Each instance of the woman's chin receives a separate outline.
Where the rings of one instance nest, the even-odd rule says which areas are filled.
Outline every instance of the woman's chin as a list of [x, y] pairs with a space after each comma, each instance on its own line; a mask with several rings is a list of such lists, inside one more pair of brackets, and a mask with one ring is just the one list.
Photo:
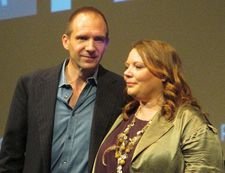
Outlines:
[[134, 98], [137, 97], [135, 96], [137, 95], [132, 92], [127, 92], [128, 95]]

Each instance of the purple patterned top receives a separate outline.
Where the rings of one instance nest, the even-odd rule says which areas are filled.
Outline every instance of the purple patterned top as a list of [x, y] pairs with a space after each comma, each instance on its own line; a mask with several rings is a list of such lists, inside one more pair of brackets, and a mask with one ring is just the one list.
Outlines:
[[[95, 170], [96, 173], [115, 173], [116, 171], [117, 164], [117, 160], [115, 157], [115, 152], [114, 150], [109, 152], [106, 154], [105, 155], [105, 162], [107, 165], [108, 166], [104, 166], [102, 162], [102, 159], [104, 151], [109, 147], [116, 143], [117, 137], [118, 134], [124, 131], [128, 124], [130, 124], [132, 120], [134, 115], [133, 115], [126, 121], [122, 121], [107, 138], [104, 142], [100, 147], [97, 157], [96, 163]], [[136, 121], [133, 127], [132, 126], [128, 134], [128, 137], [131, 138], [134, 136], [136, 136], [137, 131], [141, 130], [148, 122], [149, 121], [144, 121], [136, 118]], [[124, 166], [123, 167], [123, 173], [129, 173], [129, 167], [135, 148], [128, 154], [128, 157]]]

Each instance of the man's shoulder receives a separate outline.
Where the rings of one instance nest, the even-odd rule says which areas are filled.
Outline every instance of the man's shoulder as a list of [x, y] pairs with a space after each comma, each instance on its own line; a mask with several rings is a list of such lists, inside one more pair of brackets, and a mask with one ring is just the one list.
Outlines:
[[122, 76], [110, 70], [105, 68], [101, 65], [100, 64], [99, 69], [98, 78], [102, 79], [101, 78], [112, 80], [124, 81]]
[[61, 63], [60, 65], [58, 65], [46, 68], [36, 70], [32, 72], [31, 72], [21, 75], [17, 81], [17, 85], [22, 84], [29, 86], [32, 85], [36, 85], [41, 82], [46, 81], [57, 81], [59, 78], [60, 73], [62, 65]]
[[58, 64], [58, 65], [46, 68], [40, 69], [38, 69], [32, 72], [27, 73], [21, 76], [21, 78], [27, 79], [40, 78], [44, 77], [47, 78], [52, 76], [53, 75], [57, 75], [59, 74], [61, 70], [62, 64]]

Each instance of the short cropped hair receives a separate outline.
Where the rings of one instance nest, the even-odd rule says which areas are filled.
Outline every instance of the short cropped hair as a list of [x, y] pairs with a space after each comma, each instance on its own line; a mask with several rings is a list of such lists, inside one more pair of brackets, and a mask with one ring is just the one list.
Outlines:
[[110, 38], [109, 37], [109, 30], [108, 23], [105, 16], [101, 11], [94, 7], [82, 7], [78, 9], [71, 14], [68, 21], [65, 32], [66, 36], [67, 34], [69, 37], [72, 32], [70, 25], [73, 20], [78, 14], [83, 13], [93, 13], [98, 15], [101, 16], [104, 21], [106, 25], [106, 39]]

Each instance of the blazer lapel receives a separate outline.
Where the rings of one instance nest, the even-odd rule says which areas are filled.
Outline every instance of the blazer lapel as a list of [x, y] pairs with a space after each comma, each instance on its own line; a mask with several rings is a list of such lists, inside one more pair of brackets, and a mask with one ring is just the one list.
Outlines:
[[121, 113], [120, 115], [115, 122], [107, 134], [102, 142], [102, 144], [105, 140], [113, 131], [123, 120], [123, 116]]
[[45, 74], [45, 75], [41, 76], [39, 81], [36, 86], [37, 92], [36, 92], [38, 100], [36, 113], [37, 113], [39, 135], [40, 137], [40, 148], [41, 148], [44, 167], [50, 169], [51, 157], [51, 144], [53, 131], [54, 121], [55, 104], [56, 102], [57, 89], [61, 67], [62, 66], [58, 66], [57, 68], [52, 69]]
[[115, 111], [115, 103], [117, 98], [112, 94], [115, 92], [109, 92], [115, 90], [116, 88], [114, 84], [115, 81], [110, 78], [111, 76], [107, 74], [107, 71], [101, 66], [99, 66], [98, 79], [97, 88], [98, 86], [96, 97], [95, 106], [92, 124], [91, 131], [90, 149], [89, 154], [89, 168], [91, 168], [94, 161], [95, 156], [100, 145], [105, 135], [108, 131], [111, 126], [109, 123], [113, 120], [111, 116], [116, 116], [112, 113], [114, 112], [118, 112], [119, 111]]
[[158, 113], [153, 119], [151, 125], [147, 128], [145, 132], [138, 143], [135, 149], [132, 159], [133, 160], [145, 149], [151, 145], [159, 139], [166, 133], [170, 130], [169, 129], [173, 126], [173, 123], [165, 119], [165, 117], [160, 115], [160, 113]]

